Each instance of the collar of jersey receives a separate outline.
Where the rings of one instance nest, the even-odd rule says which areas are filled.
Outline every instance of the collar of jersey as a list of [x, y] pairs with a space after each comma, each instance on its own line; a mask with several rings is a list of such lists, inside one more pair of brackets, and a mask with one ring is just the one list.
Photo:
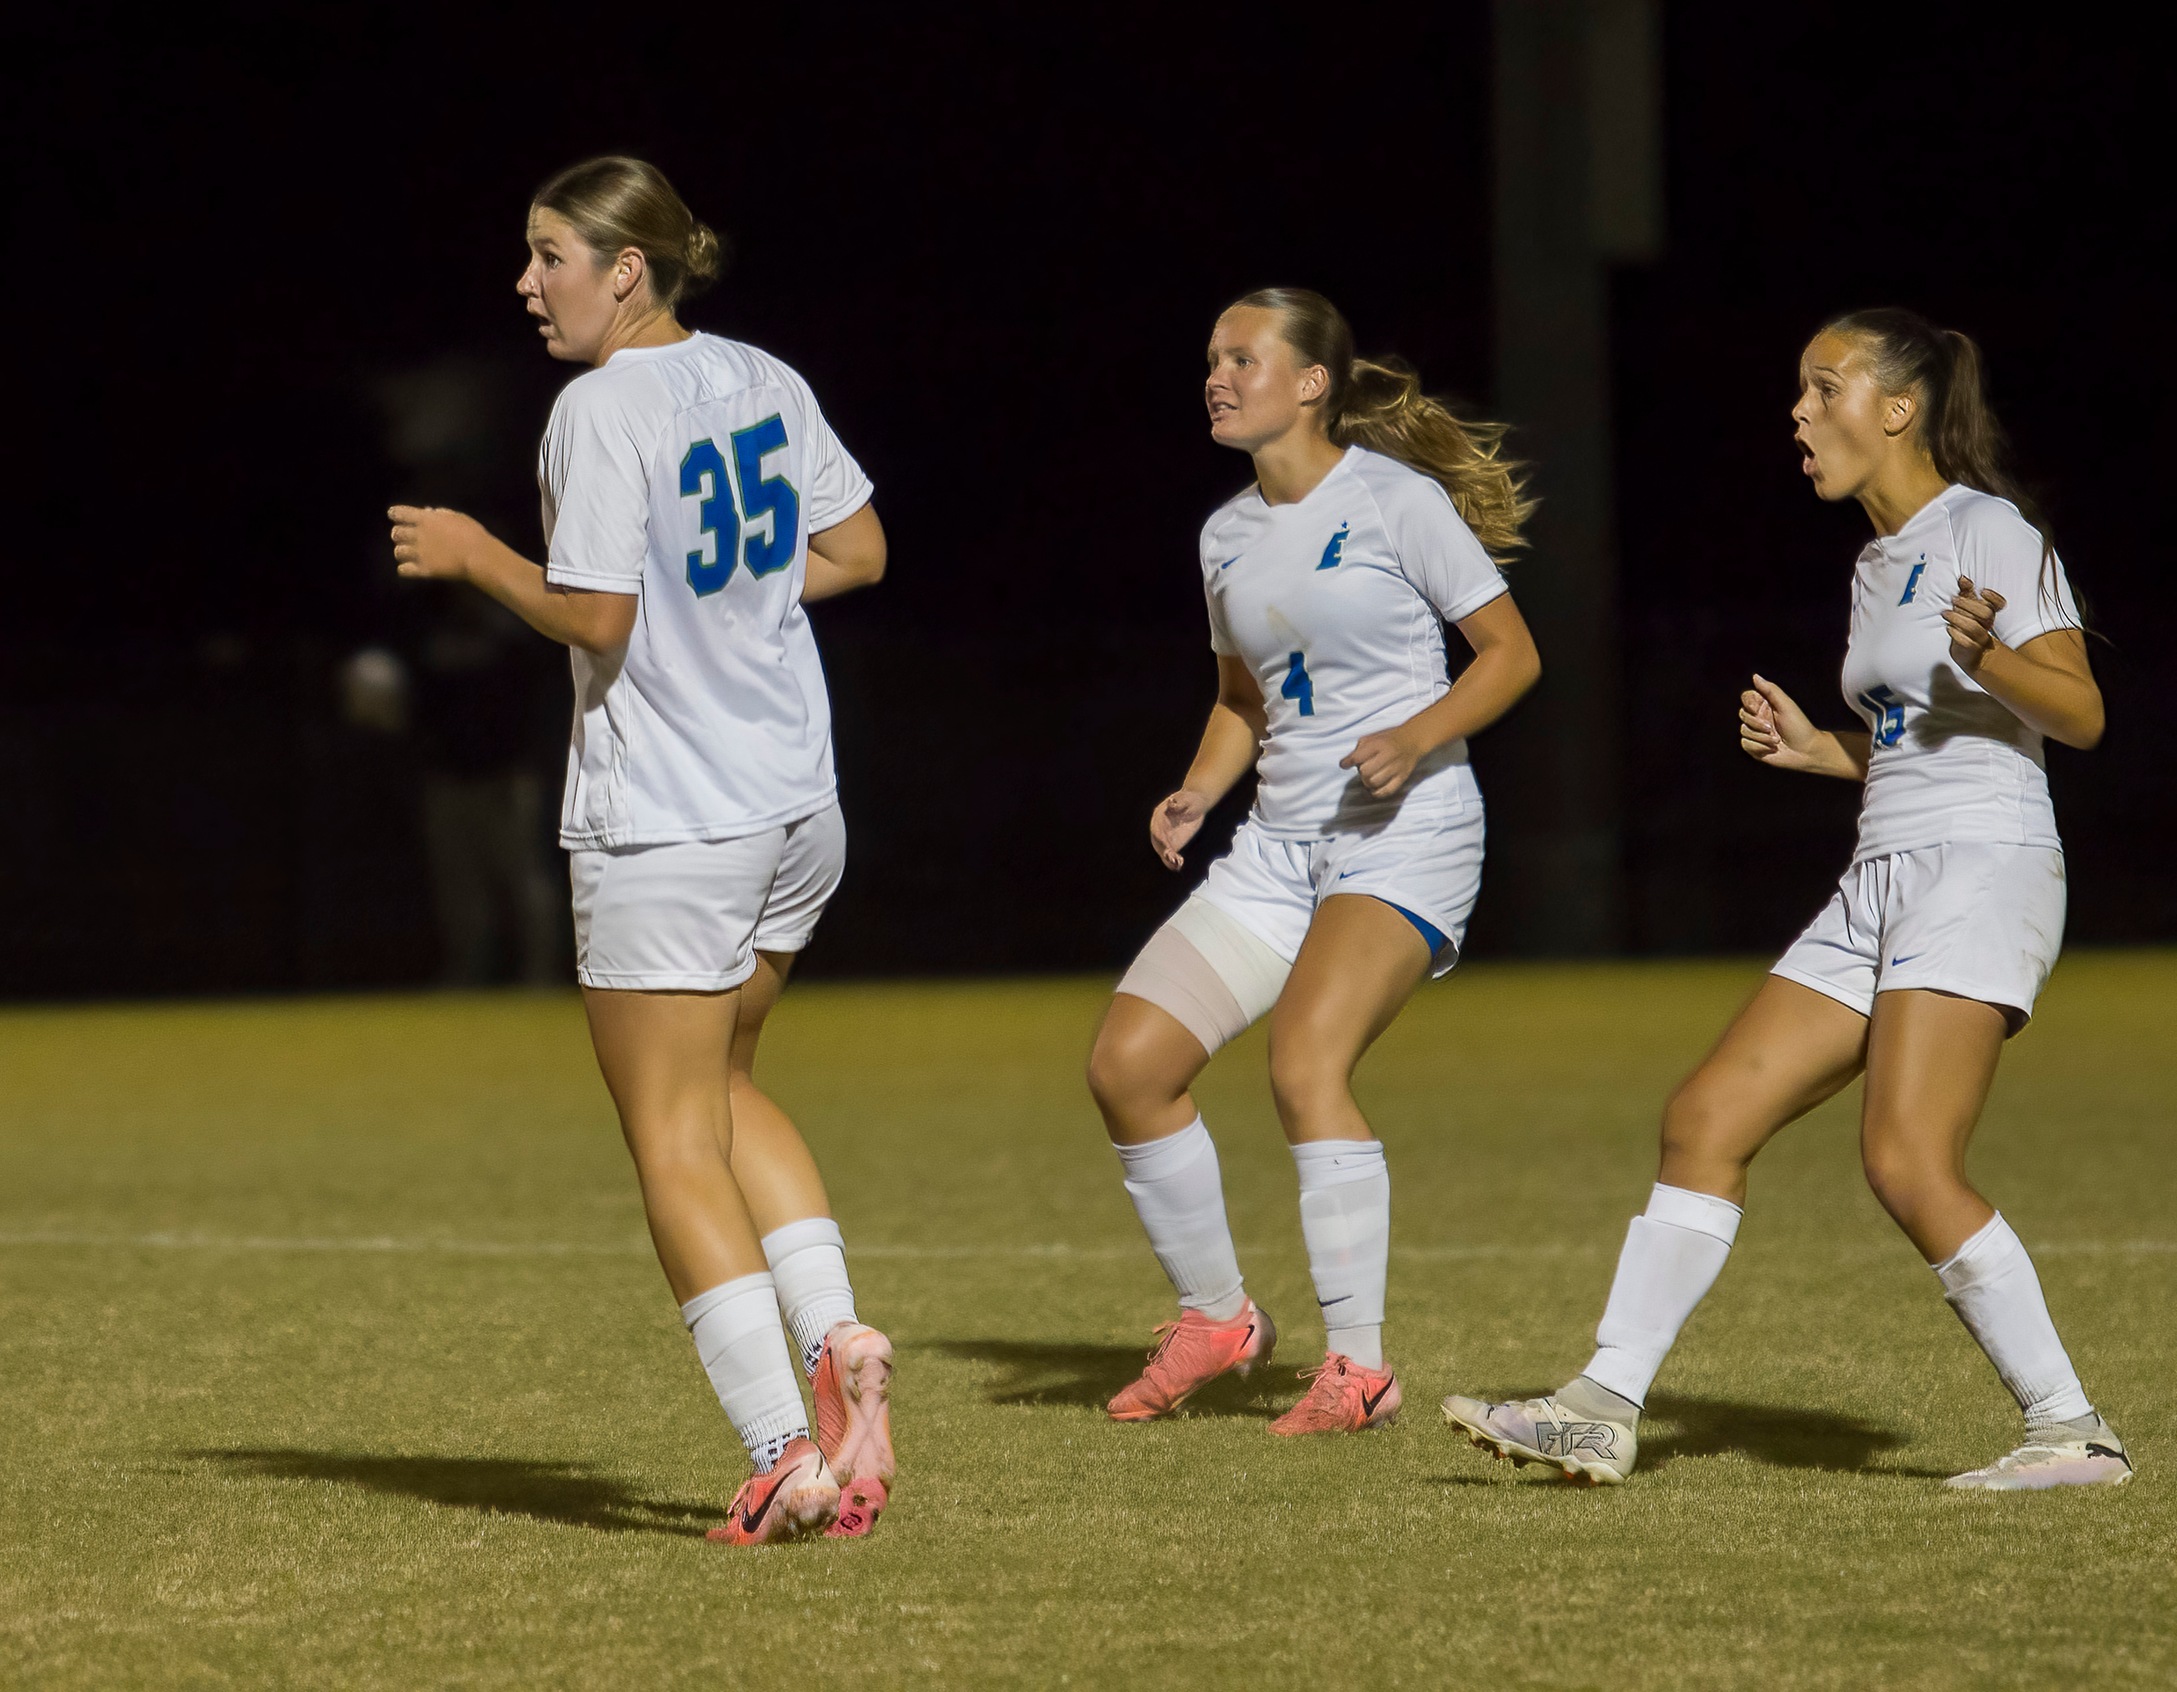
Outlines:
[[607, 367], [624, 359], [639, 360], [652, 356], [682, 354], [695, 347], [697, 343], [710, 338], [707, 332], [696, 330], [683, 340], [656, 346], [619, 348], [607, 361]]
[[1347, 448], [1339, 460], [1309, 492], [1298, 501], [1273, 506], [1263, 497], [1258, 483], [1251, 490], [1260, 507], [1272, 517], [1282, 517], [1286, 514], [1301, 511], [1317, 498], [1320, 493], [1336, 479], [1349, 472], [1357, 456], [1365, 450], [1356, 444]]
[[1947, 516], [1948, 509], [1956, 498], [1971, 491], [1962, 484], [1951, 483], [1913, 514], [1899, 530], [1888, 536], [1879, 536], [1869, 543], [1869, 553], [1887, 558], [1899, 550], [1918, 545], [1908, 537], [1914, 537], [1925, 527]]

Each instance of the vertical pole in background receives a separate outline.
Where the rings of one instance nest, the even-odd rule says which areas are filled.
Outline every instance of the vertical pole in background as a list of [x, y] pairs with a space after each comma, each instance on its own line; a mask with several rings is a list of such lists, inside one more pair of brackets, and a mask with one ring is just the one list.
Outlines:
[[1511, 451], [1537, 464], [1533, 487], [1543, 502], [1531, 529], [1533, 548], [1511, 579], [1540, 646], [1545, 674], [1538, 691], [1488, 745], [1492, 843], [1489, 871], [1500, 929], [1517, 951], [1566, 954], [1614, 950], [1627, 939], [1621, 747], [1634, 726], [1623, 721], [1613, 506], [1608, 265], [1655, 259], [1662, 246], [1660, 0], [1494, 0], [1494, 254], [1498, 414], [1518, 429]]

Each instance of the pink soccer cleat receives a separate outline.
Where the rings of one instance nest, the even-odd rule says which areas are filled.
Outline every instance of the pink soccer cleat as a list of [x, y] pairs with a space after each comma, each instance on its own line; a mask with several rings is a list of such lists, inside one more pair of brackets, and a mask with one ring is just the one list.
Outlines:
[[1173, 1413], [1193, 1393], [1225, 1373], [1248, 1374], [1256, 1364], [1267, 1361], [1275, 1345], [1276, 1331], [1268, 1315], [1249, 1299], [1238, 1314], [1226, 1322], [1215, 1322], [1193, 1309], [1157, 1329], [1158, 1342], [1142, 1375], [1115, 1395], [1107, 1407], [1111, 1418], [1124, 1422], [1146, 1421]]
[[752, 1475], [735, 1496], [725, 1525], [708, 1530], [707, 1539], [733, 1545], [759, 1545], [803, 1537], [820, 1532], [831, 1524], [840, 1506], [841, 1491], [818, 1448], [805, 1437], [792, 1440], [769, 1473]]
[[882, 1332], [857, 1322], [840, 1322], [826, 1334], [812, 1384], [816, 1410], [817, 1440], [843, 1492], [837, 1515], [826, 1537], [861, 1537], [869, 1533], [887, 1503], [896, 1465], [889, 1427], [889, 1385], [893, 1370], [892, 1344]]
[[1398, 1414], [1403, 1397], [1398, 1382], [1389, 1371], [1364, 1368], [1342, 1354], [1331, 1353], [1317, 1370], [1302, 1375], [1313, 1383], [1300, 1401], [1270, 1425], [1270, 1432], [1283, 1436], [1319, 1433], [1356, 1432], [1390, 1424]]

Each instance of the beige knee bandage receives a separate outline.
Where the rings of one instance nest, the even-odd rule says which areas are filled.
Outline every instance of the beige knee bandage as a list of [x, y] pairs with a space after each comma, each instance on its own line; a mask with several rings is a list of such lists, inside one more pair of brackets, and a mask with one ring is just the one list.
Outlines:
[[1292, 965], [1235, 918], [1199, 897], [1191, 898], [1149, 941], [1118, 985], [1117, 991], [1144, 999], [1173, 1015], [1212, 1055], [1274, 1005]]

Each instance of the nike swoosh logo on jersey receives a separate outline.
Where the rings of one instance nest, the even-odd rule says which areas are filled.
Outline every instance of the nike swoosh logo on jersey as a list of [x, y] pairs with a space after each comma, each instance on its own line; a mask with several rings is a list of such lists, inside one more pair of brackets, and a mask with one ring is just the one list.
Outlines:
[[1356, 869], [1350, 869], [1339, 873], [1335, 880], [1341, 880], [1346, 879], [1356, 874], [1361, 873]]
[[768, 1493], [753, 1507], [743, 1512], [741, 1524], [743, 1531], [752, 1533], [757, 1530], [763, 1516], [790, 1474], [781, 1473]]
[[1242, 555], [1234, 555], [1234, 557], [1221, 562], [1217, 567], [1220, 570], [1228, 569], [1234, 562], [1235, 564]]
[[1890, 967], [1897, 967], [1916, 958], [1921, 954], [1914, 953], [1901, 956], [1893, 956], [1890, 960]]

